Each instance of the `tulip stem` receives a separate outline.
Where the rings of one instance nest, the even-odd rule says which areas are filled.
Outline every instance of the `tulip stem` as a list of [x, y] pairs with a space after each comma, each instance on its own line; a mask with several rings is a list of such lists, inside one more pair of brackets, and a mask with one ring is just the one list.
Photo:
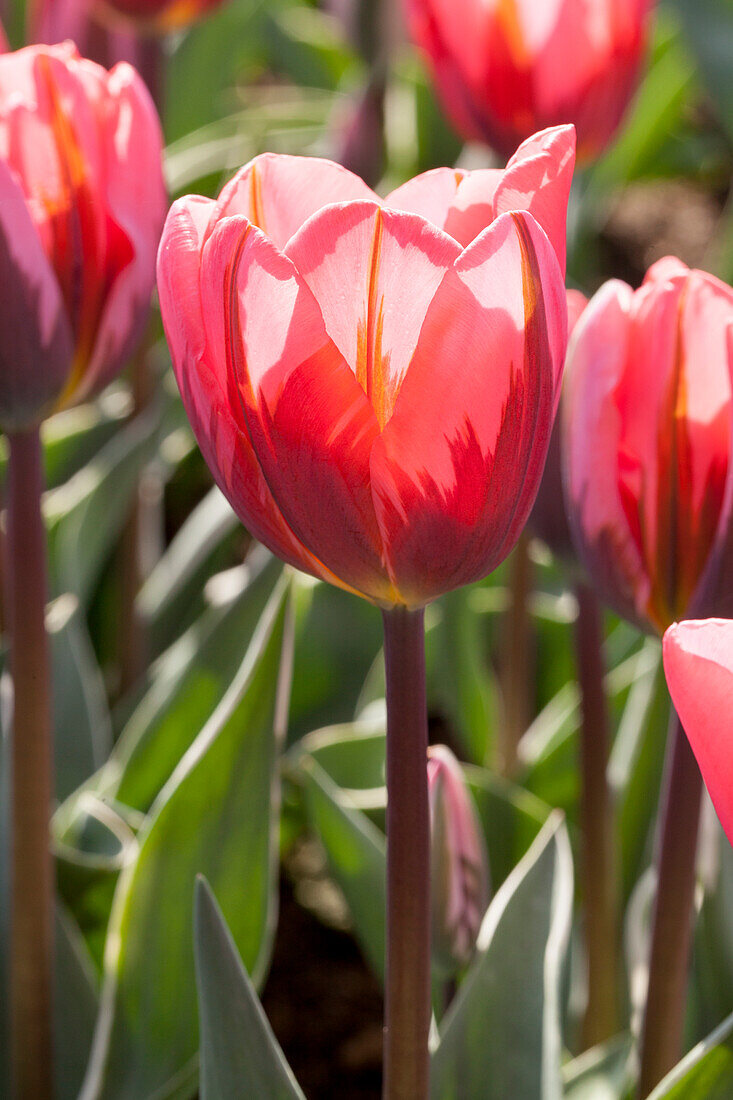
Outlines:
[[384, 613], [387, 720], [387, 928], [383, 1099], [388, 1100], [427, 1100], [429, 1088], [429, 1066], [428, 1043], [431, 997], [430, 962], [430, 829], [427, 768], [427, 718], [424, 643], [424, 612], [395, 608]]
[[581, 696], [580, 760], [581, 778], [580, 818], [583, 843], [582, 860], [582, 877], [588, 974], [588, 997], [583, 1030], [584, 1046], [591, 1047], [611, 1037], [618, 1029], [618, 946], [616, 900], [617, 875], [612, 802], [607, 776], [610, 735], [608, 710], [604, 687], [604, 669], [602, 651], [602, 625], [599, 604], [592, 590], [582, 583], [577, 585], [578, 615], [576, 626], [576, 648], [577, 672]]
[[16, 1100], [35, 1100], [52, 1096], [52, 1016], [54, 871], [48, 838], [53, 776], [49, 654], [45, 625], [45, 609], [47, 589], [46, 536], [41, 510], [43, 480], [41, 443], [38, 429], [10, 435], [7, 498], [7, 535], [6, 602], [13, 694], [11, 766], [11, 843], [10, 980], [12, 1094]]
[[680, 1058], [685, 1015], [694, 896], [696, 859], [702, 792], [701, 774], [680, 721], [673, 710], [669, 730], [657, 853], [657, 887], [652, 930], [648, 989], [641, 1046], [640, 1097], [646, 1097]]

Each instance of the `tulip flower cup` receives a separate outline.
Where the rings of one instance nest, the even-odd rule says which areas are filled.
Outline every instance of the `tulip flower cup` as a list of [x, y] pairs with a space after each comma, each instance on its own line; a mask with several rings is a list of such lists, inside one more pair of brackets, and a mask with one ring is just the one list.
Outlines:
[[[731, 368], [733, 364], [733, 290], [716, 278], [669, 257], [653, 265], [637, 292], [617, 280], [605, 284], [590, 302], [574, 331], [570, 347], [563, 409], [565, 486], [570, 522], [576, 548], [599, 594], [621, 614], [647, 631], [661, 635], [674, 620], [726, 611], [731, 601], [730, 564], [733, 464], [730, 460], [733, 423]], [[670, 729], [658, 851], [658, 882], [642, 1053], [641, 1090], [646, 1095], [678, 1060], [684, 1017], [701, 789], [700, 773], [679, 720], [673, 712]]]
[[219, 485], [248, 529], [288, 563], [371, 601], [383, 611], [387, 692], [388, 881], [385, 1097], [416, 1099], [428, 1096], [427, 1042], [430, 1014], [429, 824], [423, 608], [441, 594], [489, 574], [513, 548], [532, 505], [544, 463], [559, 392], [566, 342], [566, 306], [563, 280], [565, 207], [572, 168], [573, 130], [562, 128], [535, 137], [502, 173], [464, 174], [445, 169], [418, 177], [382, 201], [352, 174], [329, 162], [265, 155], [244, 168], [214, 201], [189, 196], [173, 205], [164, 231], [158, 259], [158, 283], [164, 324], [180, 389], [197, 439]]
[[542, 0], [404, 0], [411, 36], [424, 54], [443, 105], [458, 131], [468, 140], [483, 141], [507, 155], [517, 143], [537, 129], [570, 120], [577, 128], [579, 157], [584, 163], [598, 157], [611, 141], [621, 123], [640, 76], [652, 0]]
[[47, 589], [46, 536], [41, 511], [43, 483], [40, 426], [46, 416], [94, 396], [121, 370], [139, 338], [147, 318], [153, 285], [155, 250], [166, 206], [162, 175], [160, 126], [148, 94], [138, 74], [126, 64], [109, 71], [81, 58], [71, 43], [55, 47], [31, 47], [0, 57], [0, 276], [4, 293], [0, 310], [0, 426], [9, 441], [5, 602], [13, 688], [10, 1003], [13, 1095], [21, 1100], [52, 1095], [51, 997], [53, 945], [53, 866], [48, 842], [53, 783], [49, 658], [44, 618]]

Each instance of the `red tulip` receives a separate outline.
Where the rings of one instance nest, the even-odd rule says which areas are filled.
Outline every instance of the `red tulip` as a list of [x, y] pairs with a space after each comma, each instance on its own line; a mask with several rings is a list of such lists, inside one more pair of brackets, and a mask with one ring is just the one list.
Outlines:
[[454, 973], [470, 961], [489, 898], [488, 858], [477, 812], [468, 790], [462, 769], [454, 755], [445, 745], [435, 745], [428, 749], [428, 778], [431, 824], [431, 878], [433, 961], [448, 974]]
[[[441, 593], [489, 573], [511, 549], [526, 519], [541, 475], [560, 382], [566, 335], [566, 309], [561, 270], [549, 239], [532, 214], [516, 210], [500, 216], [465, 249], [453, 233], [470, 235], [477, 207], [492, 221], [503, 182], [486, 174], [426, 176], [382, 202], [355, 175], [327, 161], [265, 155], [244, 168], [215, 201], [189, 196], [173, 205], [164, 232], [157, 264], [161, 309], [180, 389], [202, 451], [224, 493], [252, 533], [287, 561], [386, 606], [420, 607]], [[569, 135], [562, 150], [558, 133], [544, 137], [545, 151], [528, 159], [536, 166], [535, 187], [548, 177], [548, 195], [524, 193], [557, 230], [567, 190], [559, 167], [553, 180], [546, 158], [557, 168], [568, 150]], [[432, 219], [404, 210], [411, 203], [431, 207]]]
[[709, 566], [717, 543], [724, 539], [730, 525], [731, 503], [725, 492], [731, 446], [731, 366], [733, 362], [733, 290], [709, 274], [687, 269], [680, 261], [668, 258], [652, 266], [638, 292], [618, 280], [606, 283], [591, 301], [577, 325], [570, 345], [564, 407], [566, 497], [575, 541], [590, 574], [606, 600], [630, 618], [661, 633], [670, 623], [691, 613], [712, 614], [725, 594]]
[[663, 651], [665, 674], [674, 705], [690, 742], [709, 792], [728, 838], [733, 842], [733, 726], [730, 721], [733, 710], [733, 621], [717, 619], [676, 623], [668, 629], [664, 637]]
[[51, 412], [86, 399], [101, 388], [121, 369], [142, 333], [148, 313], [154, 277], [155, 250], [165, 211], [159, 124], [148, 93], [134, 69], [122, 63], [109, 72], [79, 57], [73, 44], [54, 47], [31, 47], [0, 57], [0, 271], [4, 290], [0, 312], [0, 423], [5, 431], [31, 428]]
[[442, 100], [457, 129], [468, 139], [485, 141], [504, 154], [537, 129], [570, 121], [577, 127], [579, 156], [590, 158], [600, 154], [617, 130], [636, 85], [645, 42], [646, 19], [652, 0], [405, 0], [412, 37], [425, 53]]

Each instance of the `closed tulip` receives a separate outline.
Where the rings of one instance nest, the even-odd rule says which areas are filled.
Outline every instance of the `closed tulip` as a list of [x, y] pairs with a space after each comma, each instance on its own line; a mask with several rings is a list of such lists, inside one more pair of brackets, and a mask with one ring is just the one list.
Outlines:
[[[330, 162], [268, 155], [244, 168], [215, 201], [193, 196], [177, 201], [169, 214], [159, 251], [158, 284], [164, 324], [181, 393], [201, 449], [221, 488], [248, 529], [284, 560], [381, 605], [417, 608], [444, 592], [486, 575], [508, 554], [525, 522], [541, 475], [560, 384], [566, 339], [565, 294], [557, 254], [568, 184], [563, 174], [573, 138], [565, 131], [540, 138], [524, 164], [502, 175], [440, 171], [420, 178], [382, 202], [359, 178]], [[535, 217], [517, 206], [535, 206], [554, 237], [555, 248]]]
[[0, 307], [0, 424], [4, 430], [26, 430], [54, 411], [93, 396], [121, 369], [143, 332], [153, 287], [155, 253], [166, 205], [161, 164], [161, 136], [157, 116], [142, 81], [129, 65], [119, 64], [111, 72], [80, 58], [73, 44], [52, 47], [30, 47], [0, 58], [0, 267], [3, 295]]
[[730, 721], [733, 710], [733, 620], [709, 619], [674, 623], [664, 635], [663, 653], [665, 673], [671, 696], [693, 750], [719, 817], [729, 839], [733, 842], [733, 726]]
[[504, 154], [537, 129], [560, 123], [574, 122], [578, 133], [578, 153], [584, 159], [598, 156], [616, 132], [636, 86], [645, 43], [647, 16], [652, 0], [405, 0], [412, 37], [425, 54], [443, 103], [458, 130], [469, 140], [485, 141]]
[[668, 257], [653, 266], [637, 292], [618, 280], [606, 283], [591, 301], [577, 325], [569, 350], [564, 407], [566, 499], [575, 542], [589, 573], [603, 597], [623, 615], [660, 634], [674, 621], [695, 614], [713, 614], [725, 596], [719, 570], [710, 568], [730, 525], [731, 502], [725, 494], [731, 447], [731, 332], [733, 325], [733, 290], [713, 276], [686, 268], [680, 261]]
[[489, 898], [488, 858], [479, 820], [460, 765], [454, 755], [445, 745], [435, 745], [428, 749], [428, 779], [431, 825], [431, 881], [433, 961], [444, 973], [453, 974], [470, 961]]

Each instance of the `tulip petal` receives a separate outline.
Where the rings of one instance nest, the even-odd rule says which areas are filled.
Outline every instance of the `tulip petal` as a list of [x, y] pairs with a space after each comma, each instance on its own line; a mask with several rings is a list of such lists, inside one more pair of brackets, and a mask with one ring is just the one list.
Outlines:
[[315, 214], [289, 243], [286, 251], [318, 302], [327, 331], [370, 400], [381, 428], [388, 420], [414, 350], [428, 307], [447, 269], [461, 253], [456, 241], [416, 215], [386, 209], [371, 203], [349, 203], [329, 207]]
[[632, 289], [626, 284], [616, 280], [606, 283], [594, 297], [578, 321], [570, 343], [563, 403], [564, 455], [564, 480], [568, 514], [577, 550], [605, 600], [632, 620], [644, 622], [650, 586], [638, 542], [629, 525], [628, 513], [620, 494], [619, 453], [622, 436], [622, 417], [615, 398], [624, 370], [631, 337]]
[[214, 359], [207, 344], [200, 290], [201, 251], [215, 203], [211, 200], [193, 196], [178, 200], [171, 209], [163, 232], [158, 259], [158, 287], [163, 321], [178, 383], [188, 416], [205, 460], [220, 488], [249, 532], [290, 564], [336, 584], [341, 583], [299, 543], [286, 523], [268, 488], [252, 448], [239, 402], [230, 400], [225, 356]]
[[380, 539], [369, 486], [369, 455], [379, 429], [370, 403], [326, 330], [318, 305], [296, 267], [257, 228], [240, 216], [220, 220], [203, 248], [201, 273], [202, 305], [209, 343], [215, 361], [228, 356], [230, 401], [240, 400], [253, 449], [274, 498], [289, 527], [310, 552], [351, 587], [376, 600], [392, 603], [396, 597], [385, 572]]
[[47, 414], [64, 386], [70, 370], [73, 353], [72, 335], [58, 283], [44, 252], [19, 185], [9, 167], [0, 159], [0, 284], [2, 288], [2, 341], [0, 345], [0, 425], [3, 430], [16, 430], [35, 425]]
[[537, 133], [522, 143], [509, 161], [496, 193], [495, 206], [497, 215], [514, 210], [527, 210], [532, 214], [545, 231], [554, 248], [564, 274], [566, 259], [566, 229], [567, 207], [575, 162], [575, 131], [573, 126], [558, 126]]
[[665, 674], [674, 705], [693, 749], [712, 800], [727, 836], [733, 844], [733, 722], [733, 622], [729, 620], [711, 619], [699, 621], [688, 621], [672, 625], [665, 634], [663, 649]]
[[420, 605], [442, 592], [483, 577], [501, 561], [518, 537], [537, 492], [557, 401], [565, 351], [567, 311], [562, 276], [550, 242], [531, 216], [521, 213], [502, 216], [465, 251], [445, 277], [427, 313], [421, 336], [390, 420], [373, 450], [372, 481], [375, 503], [388, 560], [398, 588], [409, 605]]
[[380, 201], [373, 191], [356, 175], [334, 162], [319, 158], [265, 153], [256, 157], [240, 170], [223, 188], [217, 201], [215, 221], [234, 214], [242, 215], [263, 231], [278, 248], [283, 249], [289, 240], [311, 215], [328, 204], [350, 200]]
[[418, 175], [388, 195], [384, 203], [390, 207], [419, 215], [445, 231], [465, 248], [495, 219], [494, 196], [503, 174], [499, 169], [483, 169], [470, 172], [448, 168], [437, 168]]
[[121, 62], [110, 72], [107, 79], [107, 103], [103, 128], [103, 157], [106, 197], [109, 214], [105, 266], [111, 284], [100, 320], [93, 353], [76, 400], [100, 389], [119, 371], [140, 341], [150, 311], [150, 300], [155, 280], [155, 258], [167, 207], [162, 171], [157, 169], [162, 157], [162, 137], [159, 120], [151, 98], [141, 78], [130, 65]]

